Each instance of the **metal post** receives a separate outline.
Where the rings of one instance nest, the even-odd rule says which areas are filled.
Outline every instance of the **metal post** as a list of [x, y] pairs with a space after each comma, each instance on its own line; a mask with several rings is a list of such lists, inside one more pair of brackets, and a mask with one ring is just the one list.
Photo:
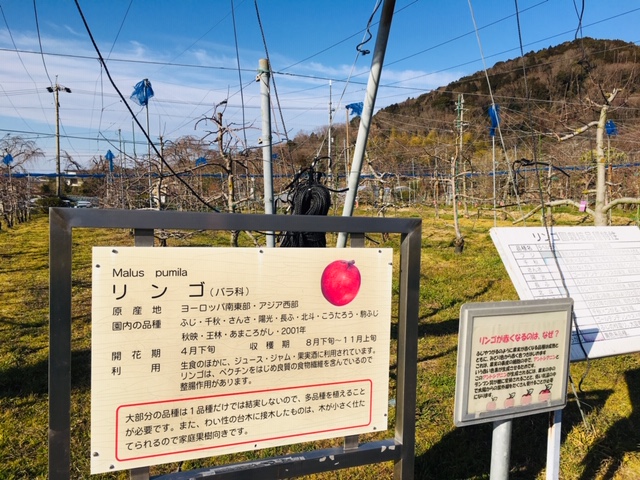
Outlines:
[[[395, 0], [384, 0], [375, 47], [373, 55], [370, 73], [366, 91], [358, 134], [348, 184], [342, 216], [352, 216], [367, 142], [376, 97], [392, 20]], [[347, 232], [340, 232], [338, 236], [337, 247], [346, 247]]]
[[546, 480], [558, 480], [559, 476], [560, 449], [561, 443], [561, 434], [562, 410], [555, 410], [550, 416], [551, 423], [548, 430], [547, 449]]
[[452, 201], [454, 228], [456, 236], [456, 248], [460, 247], [462, 236], [459, 225], [458, 202], [457, 186], [459, 171], [459, 165], [462, 157], [463, 143], [463, 131], [464, 123], [463, 119], [464, 113], [464, 99], [463, 94], [458, 94], [457, 111], [457, 116], [456, 125], [459, 131], [459, 141], [456, 145], [456, 155], [451, 161], [451, 179]]
[[512, 420], [501, 420], [493, 422], [493, 430], [491, 456], [490, 477], [491, 480], [508, 480], [509, 474], [510, 448]]
[[131, 480], [149, 480], [150, 478], [150, 468], [148, 467], [142, 467], [138, 468], [132, 469], [128, 472], [130, 473], [129, 478]]
[[[136, 228], [134, 231], [134, 245], [137, 247], [154, 247], [154, 229], [140, 229]], [[129, 480], [150, 480], [150, 468], [146, 466], [144, 467], [134, 468], [129, 470]]]
[[[607, 183], [608, 187], [607, 196], [605, 200], [606, 202], [610, 202], [612, 198], [613, 171], [612, 166], [610, 159], [610, 139], [611, 135], [607, 135], [608, 140], [607, 145], [607, 155], [608, 175], [608, 179]], [[609, 209], [607, 213], [608, 215], [607, 224], [610, 225], [611, 221], [612, 209]]]
[[345, 109], [346, 115], [346, 121], [345, 144], [345, 183], [348, 183], [349, 164], [350, 160], [350, 148], [349, 125], [350, 121], [349, 116], [349, 109]]
[[121, 132], [121, 129], [118, 129], [119, 145], [120, 170], [120, 198], [119, 205], [121, 209], [125, 207], [124, 182], [125, 162], [123, 151]]
[[493, 189], [493, 205], [494, 227], [498, 226], [497, 225], [497, 212], [496, 183], [496, 168], [495, 145], [495, 134], [492, 137], [492, 167]]
[[[262, 119], [262, 135], [263, 167], [264, 189], [264, 204], [265, 214], [274, 214], [273, 184], [272, 163], [272, 139], [271, 128], [270, 105], [270, 66], [267, 59], [260, 59], [257, 79], [260, 83]], [[274, 232], [266, 232], [266, 243], [267, 247], [275, 247], [275, 239]]]
[[[332, 102], [332, 83], [330, 79], [329, 84], [329, 114], [328, 119], [329, 123], [328, 128], [328, 143], [327, 147], [328, 165], [328, 182], [336, 191], [338, 187], [337, 182], [337, 173], [334, 169], [333, 165], [332, 150], [332, 145], [333, 141], [332, 136], [333, 111]], [[335, 199], [335, 193], [333, 196]]]
[[331, 168], [332, 148], [332, 123], [333, 117], [332, 112], [333, 114], [332, 103], [332, 83], [330, 79], [329, 84], [329, 115], [328, 119], [329, 121], [328, 132], [328, 136], [327, 155], [329, 158], [330, 165], [329, 168]]
[[71, 365], [71, 277], [72, 231], [67, 222], [52, 209], [49, 216], [50, 233], [49, 238], [50, 245], [49, 260], [49, 302], [50, 306], [48, 390], [49, 394], [49, 476], [49, 480], [65, 480], [70, 478], [70, 459]]
[[[149, 139], [148, 141], [148, 172], [149, 178], [148, 182], [149, 188], [149, 207], [153, 208], [152, 183], [152, 175], [151, 152], [151, 147]], [[147, 135], [150, 139], [149, 115], [148, 103], [146, 105], [146, 121]], [[158, 198], [158, 210], [160, 201]]]

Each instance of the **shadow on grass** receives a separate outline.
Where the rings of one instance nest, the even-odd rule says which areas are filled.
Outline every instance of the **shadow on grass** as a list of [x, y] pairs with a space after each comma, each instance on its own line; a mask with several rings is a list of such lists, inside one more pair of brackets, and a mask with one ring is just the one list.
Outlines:
[[[418, 328], [418, 339], [427, 336], [434, 336], [439, 337], [446, 336], [458, 333], [459, 319], [458, 318], [432, 323], [419, 323]], [[391, 339], [398, 340], [398, 323], [391, 323]]]
[[[469, 291], [462, 283], [456, 295], [438, 295], [437, 301], [421, 298], [420, 302], [422, 306], [423, 313], [420, 318], [420, 321], [435, 317], [445, 311], [455, 307], [458, 313], [460, 308], [464, 303], [481, 301], [484, 296], [491, 291], [497, 280], [490, 279], [486, 284], [476, 287], [476, 291]], [[444, 287], [438, 285], [426, 286], [427, 280], [421, 277], [421, 281], [424, 283], [421, 289], [429, 288], [438, 291]], [[441, 279], [439, 283], [449, 285], [454, 279], [448, 278], [446, 279]]]
[[[48, 359], [28, 365], [14, 366], [0, 370], [0, 398], [6, 398], [25, 397], [31, 395], [39, 395], [48, 393]], [[71, 380], [73, 388], [90, 389], [90, 379], [91, 353], [89, 349], [72, 351], [71, 367], [72, 371], [72, 376]]]
[[455, 318], [433, 323], [420, 323], [418, 327], [418, 337], [433, 336], [439, 337], [457, 334], [459, 327], [459, 318]]
[[[636, 369], [625, 372], [625, 378], [629, 394], [630, 402], [633, 409], [629, 416], [618, 421], [609, 428], [604, 439], [596, 445], [592, 447], [583, 460], [585, 469], [579, 480], [588, 480], [593, 478], [593, 472], [597, 471], [604, 463], [608, 465], [601, 480], [612, 480], [622, 464], [626, 452], [640, 452], [640, 370]], [[608, 448], [603, 448], [604, 444]]]
[[[4, 318], [0, 318], [0, 326], [5, 325], [10, 327], [12, 330], [18, 330], [41, 329], [49, 324], [48, 318], [43, 318], [40, 320], [32, 320], [26, 321], [22, 320], [18, 321], [12, 319]], [[25, 302], [15, 302], [23, 304]]]
[[[430, 336], [442, 337], [457, 333], [458, 329], [458, 318], [441, 322], [428, 324], [418, 324], [418, 338]], [[417, 362], [419, 363], [447, 356], [457, 351], [457, 346], [455, 347], [417, 358]], [[394, 323], [391, 326], [391, 338], [397, 341], [398, 335], [398, 325]], [[398, 366], [395, 362], [390, 365], [390, 369], [393, 371]], [[395, 378], [395, 374], [392, 374], [392, 378]]]
[[[454, 429], [426, 452], [416, 458], [415, 478], [422, 480], [452, 480], [476, 478], [489, 478], [491, 458], [492, 423], [487, 423]], [[513, 419], [511, 441], [510, 480], [534, 480], [546, 466], [546, 453], [549, 418], [550, 414], [539, 414]], [[562, 435], [563, 441], [569, 431], [582, 421], [575, 401], [570, 400], [563, 412]], [[603, 406], [611, 390], [588, 392], [582, 400], [598, 410]], [[599, 459], [593, 459], [597, 463]]]

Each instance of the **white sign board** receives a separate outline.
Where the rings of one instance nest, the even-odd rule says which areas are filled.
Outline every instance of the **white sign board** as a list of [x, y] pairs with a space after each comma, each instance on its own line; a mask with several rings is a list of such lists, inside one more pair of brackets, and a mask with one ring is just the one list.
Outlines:
[[91, 432], [91, 473], [99, 473], [387, 429], [392, 265], [392, 249], [127, 248], [95, 247], [93, 253]]
[[636, 227], [625, 227], [551, 227], [547, 230], [542, 227], [501, 227], [491, 229], [491, 236], [512, 281], [521, 299], [537, 299], [571, 297], [574, 301], [574, 312], [578, 329], [573, 332], [572, 339], [571, 360], [577, 360], [615, 355], [640, 351], [640, 230]]
[[454, 415], [454, 424], [460, 426], [512, 418], [562, 408], [566, 403], [572, 299], [558, 299], [515, 302], [470, 303], [462, 306], [460, 317], [456, 393]]

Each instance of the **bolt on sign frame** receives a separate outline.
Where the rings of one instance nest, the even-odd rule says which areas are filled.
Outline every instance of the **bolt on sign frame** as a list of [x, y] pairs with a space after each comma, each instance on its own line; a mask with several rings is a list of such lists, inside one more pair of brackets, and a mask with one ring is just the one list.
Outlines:
[[[397, 354], [396, 411], [394, 438], [359, 444], [358, 435], [344, 437], [344, 447], [315, 450], [292, 455], [163, 475], [153, 478], [167, 480], [185, 480], [189, 478], [230, 480], [243, 479], [287, 478], [389, 461], [394, 461], [394, 480], [408, 480], [414, 478], [416, 385], [421, 239], [421, 219], [272, 215], [203, 213], [199, 212], [106, 210], [51, 208], [49, 216], [50, 224], [50, 308], [49, 371], [49, 480], [66, 480], [70, 478], [71, 406], [72, 255], [72, 235], [75, 228], [115, 228], [134, 229], [136, 247], [153, 247], [155, 229], [167, 229], [229, 231], [265, 231], [345, 232], [351, 236], [351, 247], [363, 247], [365, 233], [392, 233], [401, 235], [400, 257]], [[130, 469], [130, 478], [137, 480], [149, 479], [149, 467]]]

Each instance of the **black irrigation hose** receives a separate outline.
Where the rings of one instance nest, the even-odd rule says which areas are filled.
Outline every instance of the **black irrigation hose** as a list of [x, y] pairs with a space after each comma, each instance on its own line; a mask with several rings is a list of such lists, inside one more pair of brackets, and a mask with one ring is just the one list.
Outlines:
[[[290, 191], [288, 197], [288, 201], [293, 205], [292, 215], [327, 215], [331, 205], [330, 191], [327, 187], [319, 182], [320, 173], [316, 173], [312, 167], [298, 173], [289, 187]], [[280, 247], [326, 247], [326, 236], [325, 232], [283, 232]], [[308, 173], [307, 179], [300, 181], [301, 178], [304, 173]]]

